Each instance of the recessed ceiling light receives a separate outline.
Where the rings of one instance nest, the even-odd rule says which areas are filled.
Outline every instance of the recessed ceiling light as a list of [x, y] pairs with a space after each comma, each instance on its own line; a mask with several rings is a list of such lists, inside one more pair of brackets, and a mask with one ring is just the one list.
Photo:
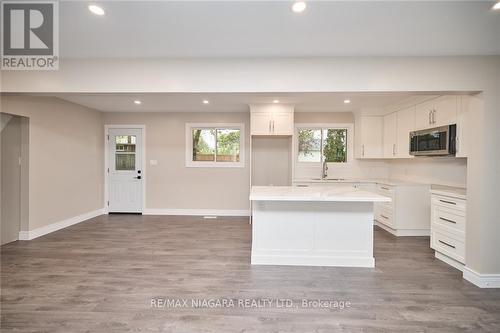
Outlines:
[[305, 10], [307, 6], [305, 2], [303, 1], [298, 1], [293, 4], [292, 9], [295, 13], [299, 13], [304, 11]]
[[346, 104], [348, 104], [352, 102], [348, 99], [345, 99], [344, 102]]
[[209, 100], [203, 100], [203, 104], [209, 104]]
[[139, 105], [143, 103], [139, 100], [134, 100], [134, 103], [137, 105]]
[[496, 3], [492, 8], [494, 10], [500, 10], [500, 1]]
[[281, 102], [280, 101], [276, 99], [272, 101], [274, 102], [273, 103], [277, 104], [277, 103]]
[[95, 14], [101, 16], [105, 14], [105, 11], [100, 7], [96, 5], [89, 5], [88, 7], [89, 11], [90, 11]]

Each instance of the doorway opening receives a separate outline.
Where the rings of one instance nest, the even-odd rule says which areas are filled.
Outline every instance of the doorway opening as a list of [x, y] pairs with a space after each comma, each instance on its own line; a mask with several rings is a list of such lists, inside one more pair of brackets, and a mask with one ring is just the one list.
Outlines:
[[29, 176], [28, 172], [29, 124], [29, 118], [4, 113], [0, 113], [0, 174], [1, 202], [0, 206], [1, 226], [1, 245], [3, 245], [20, 239], [20, 233], [28, 230], [28, 180]]

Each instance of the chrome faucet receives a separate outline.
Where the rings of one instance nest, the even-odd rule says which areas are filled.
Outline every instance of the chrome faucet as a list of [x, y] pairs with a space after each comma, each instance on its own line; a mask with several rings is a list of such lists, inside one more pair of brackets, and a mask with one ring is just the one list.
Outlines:
[[324, 160], [322, 165], [322, 169], [321, 178], [322, 180], [328, 177], [328, 166], [326, 160]]

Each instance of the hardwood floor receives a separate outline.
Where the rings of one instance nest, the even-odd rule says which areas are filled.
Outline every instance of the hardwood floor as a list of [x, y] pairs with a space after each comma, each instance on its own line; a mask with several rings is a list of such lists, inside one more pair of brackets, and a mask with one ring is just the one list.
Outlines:
[[[246, 218], [221, 218], [209, 221], [198, 217], [183, 217], [111, 215], [99, 217], [32, 241], [7, 244], [1, 247], [1, 332], [283, 332], [500, 332], [500, 290], [478, 288], [462, 279], [461, 273], [434, 258], [427, 237], [396, 238], [378, 228], [375, 232], [375, 248], [376, 268], [349, 268], [250, 266], [251, 229]], [[233, 300], [235, 307], [151, 307], [151, 299], [161, 299], [190, 299]], [[278, 299], [291, 300], [293, 307], [285, 308], [274, 305], [260, 308], [237, 306], [246, 299], [253, 300]], [[351, 307], [340, 309], [331, 304], [329, 308], [303, 308], [301, 299], [312, 300], [349, 301]]]

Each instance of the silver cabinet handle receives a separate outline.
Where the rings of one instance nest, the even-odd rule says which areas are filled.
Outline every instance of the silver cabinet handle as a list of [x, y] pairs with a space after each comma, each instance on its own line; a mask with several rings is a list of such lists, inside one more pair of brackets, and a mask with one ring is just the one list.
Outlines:
[[393, 144], [393, 156], [397, 155], [396, 154], [395, 149], [396, 151], [396, 144]]
[[362, 156], [365, 156], [365, 147], [366, 146], [362, 145]]
[[274, 134], [275, 128], [275, 122], [273, 119], [272, 124], [272, 130]]
[[454, 202], [449, 201], [440, 199], [439, 201], [443, 203], [451, 204], [456, 205], [456, 203]]
[[447, 222], [455, 224], [458, 223], [454, 221], [446, 218], [440, 217], [438, 218], [440, 219]]
[[428, 119], [429, 117], [428, 122], [429, 120], [429, 124], [432, 124], [431, 120], [431, 116], [432, 110], [429, 110]]
[[439, 240], [440, 243], [445, 245], [454, 249], [456, 248], [455, 246], [441, 240]]
[[432, 113], [432, 121], [434, 125], [436, 123], [435, 118], [436, 110], [434, 109]]
[[382, 186], [381, 189], [385, 190], [389, 190], [389, 188], [385, 187]]
[[271, 120], [269, 120], [269, 127], [268, 125], [269, 129], [269, 133], [271, 133]]

